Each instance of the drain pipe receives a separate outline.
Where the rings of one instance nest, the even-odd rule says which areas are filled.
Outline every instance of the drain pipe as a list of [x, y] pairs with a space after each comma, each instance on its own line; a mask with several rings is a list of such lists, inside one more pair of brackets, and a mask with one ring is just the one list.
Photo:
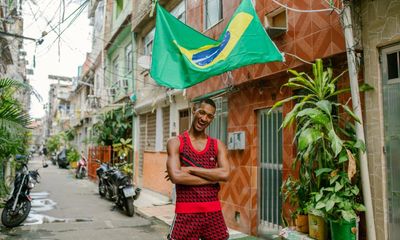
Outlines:
[[[132, 30], [131, 35], [132, 53], [132, 64], [133, 62], [132, 71], [132, 90], [133, 88], [132, 95], [136, 98], [134, 99], [129, 99], [132, 101], [136, 100], [137, 96], [136, 95], [136, 74], [137, 60], [136, 62], [137, 56], [136, 35]], [[133, 174], [132, 179], [133, 177], [133, 182], [135, 182], [135, 176], [136, 178], [135, 169], [135, 163], [136, 157], [135, 159], [136, 142], [136, 130], [135, 132], [136, 126], [136, 118], [137, 116], [135, 112], [132, 116], [132, 168]], [[133, 111], [134, 110], [134, 106], [132, 106]], [[133, 104], [135, 105], [135, 101]]]
[[[352, 100], [353, 110], [356, 116], [360, 119], [360, 123], [356, 122], [356, 134], [357, 138], [361, 140], [365, 143], [365, 139], [361, 107], [360, 100], [358, 80], [358, 72], [356, 62], [356, 58], [354, 48], [355, 44], [352, 26], [352, 20], [350, 2], [345, 0], [342, 2], [344, 7], [341, 15], [344, 31], [348, 64]], [[364, 202], [366, 209], [367, 239], [371, 240], [375, 240], [376, 236], [371, 191], [370, 183], [368, 166], [368, 162], [366, 152], [360, 152], [360, 162], [362, 186], [362, 190], [363, 194]]]

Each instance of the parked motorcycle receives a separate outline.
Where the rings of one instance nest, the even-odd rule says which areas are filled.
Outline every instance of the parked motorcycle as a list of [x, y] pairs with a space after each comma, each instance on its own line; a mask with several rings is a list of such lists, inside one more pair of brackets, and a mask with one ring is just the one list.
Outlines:
[[51, 161], [53, 165], [56, 165], [57, 163], [57, 154], [54, 152], [52, 152], [51, 157]]
[[134, 215], [134, 207], [133, 202], [139, 197], [141, 190], [140, 188], [136, 188], [133, 186], [129, 177], [121, 172], [118, 168], [114, 167], [110, 167], [109, 165], [96, 160], [100, 165], [96, 172], [99, 179], [99, 193], [101, 197], [105, 197], [110, 200], [114, 201], [117, 207], [121, 208], [126, 210], [126, 214], [131, 217]]
[[[27, 218], [31, 208], [31, 203], [32, 199], [30, 196], [30, 191], [32, 190], [36, 183], [39, 183], [39, 174], [38, 169], [29, 171], [27, 166], [28, 165], [24, 164], [21, 171], [18, 172], [15, 178], [14, 183], [14, 187], [8, 199], [2, 212], [1, 219], [3, 225], [10, 228], [18, 226]], [[47, 164], [42, 166], [46, 169]]]
[[86, 158], [82, 156], [80, 160], [78, 161], [76, 171], [76, 178], [81, 179], [86, 176], [87, 172], [87, 162]]

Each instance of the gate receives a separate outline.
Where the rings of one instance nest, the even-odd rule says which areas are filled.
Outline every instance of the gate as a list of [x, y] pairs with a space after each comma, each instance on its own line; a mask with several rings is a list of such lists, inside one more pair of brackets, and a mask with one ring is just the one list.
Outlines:
[[91, 147], [89, 148], [88, 161], [88, 175], [91, 180], [95, 180], [97, 178], [96, 171], [100, 164], [95, 161], [98, 160], [102, 162], [103, 163], [110, 163], [111, 157], [111, 146], [97, 146], [95, 147]]
[[259, 231], [270, 234], [278, 232], [281, 225], [281, 218], [282, 200], [280, 192], [280, 188], [282, 183], [282, 156], [283, 148], [282, 131], [280, 127], [282, 123], [282, 113], [280, 109], [275, 109], [268, 115], [268, 109], [259, 111], [258, 123], [260, 144], [259, 142], [260, 156], [258, 185], [259, 193], [259, 216], [260, 220]]

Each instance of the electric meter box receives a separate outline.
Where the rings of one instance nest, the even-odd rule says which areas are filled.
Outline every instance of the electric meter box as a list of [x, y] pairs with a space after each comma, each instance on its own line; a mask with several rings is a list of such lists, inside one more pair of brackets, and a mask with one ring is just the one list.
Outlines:
[[245, 148], [245, 132], [243, 131], [240, 131], [236, 132], [232, 132], [228, 133], [228, 150], [244, 150]]

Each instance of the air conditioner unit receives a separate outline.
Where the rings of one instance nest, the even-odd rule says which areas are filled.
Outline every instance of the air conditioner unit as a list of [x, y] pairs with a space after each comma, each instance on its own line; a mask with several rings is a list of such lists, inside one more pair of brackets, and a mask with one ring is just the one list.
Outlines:
[[288, 31], [287, 12], [285, 8], [281, 7], [280, 7], [266, 14], [265, 19], [265, 28], [270, 38], [274, 38], [284, 34]]

